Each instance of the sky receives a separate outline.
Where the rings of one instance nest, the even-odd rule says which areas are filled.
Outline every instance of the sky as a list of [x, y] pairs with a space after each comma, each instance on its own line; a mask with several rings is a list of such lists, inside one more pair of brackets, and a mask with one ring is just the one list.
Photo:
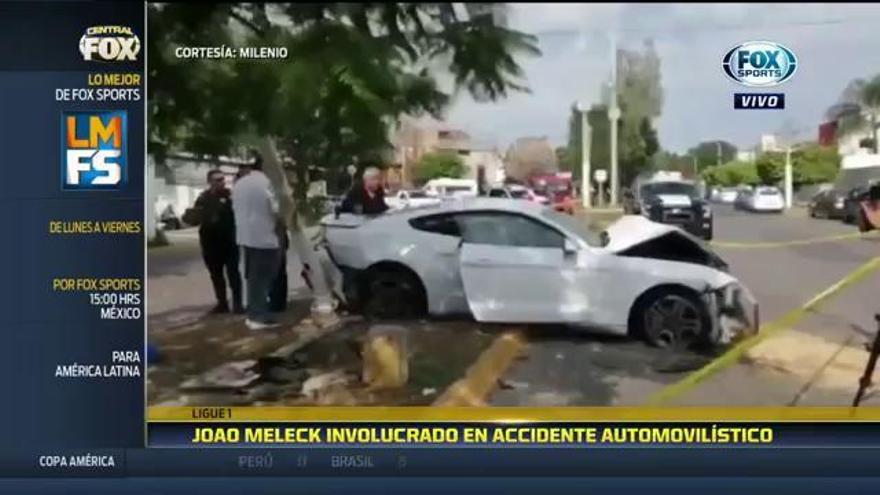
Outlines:
[[[795, 139], [815, 139], [827, 108], [836, 102], [846, 85], [854, 78], [868, 78], [880, 72], [880, 4], [525, 4], [508, 4], [509, 27], [537, 35], [542, 56], [520, 58], [531, 94], [514, 94], [497, 103], [475, 103], [466, 93], [457, 95], [445, 121], [503, 149], [520, 136], [546, 136], [557, 146], [566, 143], [569, 112], [573, 101], [598, 102], [601, 86], [608, 82], [611, 64], [610, 33], [615, 33], [620, 48], [641, 49], [644, 40], [651, 37], [660, 56], [664, 104], [657, 126], [662, 148], [681, 153], [701, 141], [724, 139], [743, 149], [755, 147], [761, 135], [783, 132]], [[733, 110], [733, 93], [753, 91], [728, 79], [722, 71], [721, 58], [731, 47], [749, 40], [771, 40], [789, 47], [798, 57], [798, 70], [791, 79], [769, 91], [786, 93], [786, 110]]]

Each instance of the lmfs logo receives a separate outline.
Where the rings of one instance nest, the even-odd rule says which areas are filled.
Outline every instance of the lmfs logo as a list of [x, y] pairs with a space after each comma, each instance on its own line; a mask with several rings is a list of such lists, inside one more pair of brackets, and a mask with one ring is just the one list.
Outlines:
[[94, 26], [88, 28], [80, 40], [79, 49], [85, 61], [95, 61], [116, 62], [135, 61], [140, 50], [140, 40], [133, 32], [130, 27], [120, 26]]
[[102, 111], [100, 112], [64, 112], [62, 116], [62, 130], [61, 134], [62, 146], [62, 190], [114, 190], [125, 184], [127, 177], [127, 115], [125, 111]]
[[782, 93], [734, 93], [734, 109], [785, 109], [785, 95]]
[[778, 43], [767, 41], [751, 41], [740, 44], [728, 51], [723, 59], [723, 69], [727, 76], [739, 84], [752, 87], [767, 87], [779, 85], [792, 77], [797, 68], [797, 59], [792, 51], [786, 47]]

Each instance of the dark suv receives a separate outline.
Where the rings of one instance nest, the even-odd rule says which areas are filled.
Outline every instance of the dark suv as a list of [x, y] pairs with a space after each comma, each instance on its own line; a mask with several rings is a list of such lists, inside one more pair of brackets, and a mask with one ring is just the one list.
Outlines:
[[626, 192], [624, 199], [624, 207], [625, 213], [634, 214], [641, 214], [653, 221], [678, 226], [696, 236], [708, 240], [713, 239], [713, 214], [708, 202], [701, 198], [700, 192], [694, 183], [683, 181], [652, 181], [637, 185], [635, 189]]

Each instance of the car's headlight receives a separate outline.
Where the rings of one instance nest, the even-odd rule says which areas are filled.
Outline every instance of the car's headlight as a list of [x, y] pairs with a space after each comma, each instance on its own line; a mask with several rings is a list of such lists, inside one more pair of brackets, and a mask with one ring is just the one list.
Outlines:
[[835, 208], [837, 208], [839, 209], [844, 207], [844, 201], [842, 198], [835, 200]]

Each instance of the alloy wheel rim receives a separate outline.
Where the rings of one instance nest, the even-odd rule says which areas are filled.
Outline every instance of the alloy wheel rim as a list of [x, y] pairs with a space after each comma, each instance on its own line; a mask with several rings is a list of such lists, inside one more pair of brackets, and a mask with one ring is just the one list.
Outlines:
[[694, 343], [700, 336], [703, 330], [703, 324], [699, 309], [695, 303], [687, 298], [677, 295], [669, 294], [653, 302], [645, 314], [645, 328], [650, 339], [659, 346], [664, 348], [681, 347], [686, 347]]

